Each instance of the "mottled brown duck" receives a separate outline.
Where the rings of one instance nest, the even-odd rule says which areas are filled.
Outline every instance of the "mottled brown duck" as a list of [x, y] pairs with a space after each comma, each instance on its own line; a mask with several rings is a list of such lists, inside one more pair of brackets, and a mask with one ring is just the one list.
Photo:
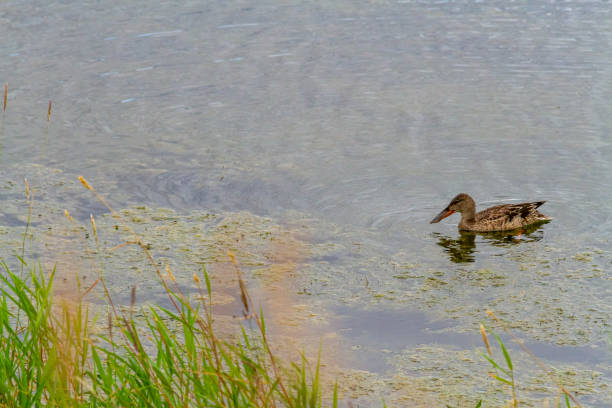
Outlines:
[[458, 225], [459, 229], [463, 230], [479, 232], [486, 232], [516, 230], [532, 224], [549, 221], [552, 219], [542, 214], [536, 209], [546, 202], [543, 201], [514, 204], [505, 204], [492, 207], [476, 213], [476, 206], [474, 201], [468, 194], [462, 193], [452, 199], [448, 206], [437, 215], [430, 223], [436, 223], [456, 212], [461, 213], [461, 219]]

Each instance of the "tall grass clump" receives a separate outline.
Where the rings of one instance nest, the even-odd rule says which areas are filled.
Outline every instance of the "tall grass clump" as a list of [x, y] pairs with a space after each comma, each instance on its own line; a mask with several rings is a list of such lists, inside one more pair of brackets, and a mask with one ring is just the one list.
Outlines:
[[[168, 293], [180, 307], [176, 311], [157, 306], [147, 307], [143, 323], [137, 321], [130, 312], [109, 317], [109, 326], [100, 334], [91, 333], [86, 307], [79, 301], [54, 305], [53, 287], [54, 271], [47, 277], [40, 267], [33, 268], [23, 262], [25, 270], [23, 275], [14, 272], [3, 262], [0, 277], [0, 379], [0, 407], [60, 406], [203, 407], [323, 407], [318, 364], [312, 373], [306, 361], [285, 369], [271, 367], [277, 362], [264, 339], [265, 325], [260, 316], [261, 332], [249, 335], [245, 329], [238, 340], [227, 342], [220, 339], [213, 328], [210, 300], [212, 292], [208, 275], [204, 270], [202, 277], [205, 283], [202, 287], [197, 276], [198, 287], [209, 294], [193, 305], [177, 292]], [[330, 405], [337, 406], [337, 393], [333, 394]]]
[[84, 397], [83, 380], [89, 347], [87, 319], [86, 312], [80, 303], [74, 307], [64, 304], [57, 310], [53, 310], [53, 281], [55, 270], [47, 277], [40, 267], [30, 267], [20, 258], [18, 259], [27, 270], [22, 274], [17, 274], [10, 270], [6, 263], [1, 262], [0, 284], [0, 364], [0, 407], [21, 407], [38, 406], [44, 403], [49, 405], [66, 406]]
[[[99, 277], [89, 288], [81, 289], [70, 300], [52, 295], [55, 270], [46, 275], [40, 266], [33, 267], [19, 257], [19, 273], [14, 272], [5, 262], [0, 263], [0, 376], [0, 407], [61, 406], [124, 407], [294, 407], [314, 408], [338, 405], [337, 389], [324, 403], [319, 382], [319, 363], [312, 369], [306, 361], [284, 367], [272, 351], [268, 341], [263, 313], [255, 310], [233, 253], [227, 252], [238, 276], [245, 320], [255, 322], [250, 331], [242, 329], [237, 339], [229, 341], [220, 338], [214, 330], [212, 308], [212, 285], [207, 271], [192, 276], [200, 295], [195, 301], [174, 288], [172, 273], [162, 274], [148, 249], [127, 225], [133, 235], [127, 243], [139, 246], [150, 261], [170, 301], [170, 309], [155, 305], [141, 309], [138, 320], [134, 316], [136, 292], [133, 287], [130, 308], [117, 307], [105, 284], [101, 259], [96, 268]], [[96, 319], [90, 319], [83, 299], [96, 285], [102, 285], [108, 311], [106, 327], [95, 326]], [[84, 179], [80, 178], [84, 186], [95, 193], [115, 217], [121, 218]], [[93, 215], [90, 222], [98, 247], [99, 241]], [[31, 210], [30, 190], [25, 184]], [[65, 215], [71, 222], [75, 221], [66, 210]]]

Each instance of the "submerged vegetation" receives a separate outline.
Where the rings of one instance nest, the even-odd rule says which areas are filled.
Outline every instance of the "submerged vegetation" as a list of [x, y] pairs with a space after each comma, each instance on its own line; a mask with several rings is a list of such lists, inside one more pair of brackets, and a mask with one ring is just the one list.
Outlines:
[[[243, 330], [240, 338], [228, 342], [216, 333], [213, 322], [211, 280], [206, 270], [192, 276], [200, 294], [194, 299], [171, 287], [174, 277], [169, 268], [163, 275], [145, 244], [134, 234], [132, 240], [125, 243], [139, 246], [154, 267], [167, 294], [171, 307], [152, 306], [135, 314], [135, 288], [132, 288], [131, 305], [126, 309], [116, 304], [104, 281], [102, 260], [97, 264], [98, 278], [93, 284], [80, 290], [73, 301], [52, 296], [55, 270], [46, 276], [41, 266], [32, 266], [20, 257], [20, 273], [2, 263], [3, 270], [0, 274], [0, 377], [5, 379], [0, 386], [0, 407], [51, 406], [125, 406], [288, 407], [305, 407], [338, 406], [337, 390], [324, 403], [319, 385], [319, 364], [312, 368], [305, 360], [287, 367], [280, 366], [268, 343], [263, 315], [255, 311], [234, 256], [228, 251], [238, 277], [245, 319], [255, 322], [256, 331]], [[96, 317], [92, 319], [83, 299], [97, 285], [102, 285], [108, 311], [106, 324], [99, 330]], [[99, 241], [95, 220], [92, 215], [91, 228], [98, 247]], [[30, 214], [33, 200], [27, 182], [26, 189]], [[95, 193], [94, 189], [81, 177], [83, 185]], [[74, 223], [72, 216], [66, 210], [65, 217]], [[107, 206], [114, 216], [121, 218], [112, 208]]]
[[[135, 305], [136, 289], [132, 288], [130, 306], [124, 307], [116, 304], [106, 284], [102, 259], [96, 261], [97, 279], [86, 287], [78, 286], [78, 294], [68, 300], [53, 294], [55, 269], [46, 274], [43, 267], [24, 261], [25, 237], [17, 270], [3, 262], [0, 274], [0, 376], [0, 407], [51, 406], [130, 406], [283, 407], [337, 407], [342, 400], [338, 385], [323, 384], [320, 375], [320, 360], [311, 365], [304, 356], [296, 363], [286, 364], [273, 353], [268, 337], [263, 313], [255, 309], [234, 254], [227, 252], [237, 278], [244, 321], [253, 322], [251, 331], [242, 327], [240, 336], [229, 340], [214, 329], [212, 280], [205, 268], [191, 277], [199, 291], [196, 297], [182, 293], [171, 270], [161, 271], [147, 245], [84, 178], [79, 178], [82, 184], [96, 196], [132, 236], [125, 244], [139, 247], [156, 272], [159, 281], [168, 297], [169, 307], [153, 305], [137, 310]], [[491, 365], [490, 377], [506, 388], [510, 399], [505, 406], [516, 408], [523, 405], [518, 395], [518, 386], [511, 357], [499, 335], [492, 333], [500, 348], [499, 359], [490, 346], [486, 329], [481, 325], [481, 332], [487, 352], [481, 354]], [[91, 316], [84, 298], [97, 286], [102, 287], [108, 314]], [[536, 358], [532, 356], [559, 389], [554, 407], [581, 406], [578, 402]], [[25, 235], [31, 218], [33, 194], [26, 180], [26, 194], [29, 206]], [[100, 245], [95, 219], [91, 216], [91, 231], [98, 250]], [[510, 332], [491, 311], [490, 316], [499, 327]], [[66, 219], [77, 224], [67, 210]], [[486, 406], [486, 401], [477, 401], [476, 407]], [[96, 258], [86, 249], [91, 259]]]

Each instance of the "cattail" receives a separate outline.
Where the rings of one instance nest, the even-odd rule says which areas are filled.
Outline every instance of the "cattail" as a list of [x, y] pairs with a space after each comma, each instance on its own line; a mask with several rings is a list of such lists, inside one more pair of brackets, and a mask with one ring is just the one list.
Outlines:
[[484, 343], [487, 349], [489, 356], [492, 356], [492, 353], [490, 345], [485, 328], [481, 323], [480, 326], [480, 330], [483, 340]]
[[65, 217], [72, 222], [74, 222], [73, 218], [71, 216], [68, 211], [68, 210], [65, 209], [64, 212]]
[[29, 183], [27, 178], [25, 178], [25, 186], [26, 196], [28, 200], [30, 197], [30, 190]]
[[130, 301], [131, 308], [133, 308], [135, 304], [136, 298], [136, 286], [133, 286], [131, 290], [131, 303]]
[[92, 186], [81, 176], [78, 177], [79, 180], [84, 186], [86, 188], [89, 190], [93, 191], [94, 190]]
[[52, 102], [53, 101], [49, 100], [48, 110], [47, 121], [50, 121], [51, 112], [52, 106]]
[[6, 112], [7, 104], [8, 85], [8, 83], [7, 82], [5, 85], [4, 99], [4, 103], [3, 108], [4, 112]]

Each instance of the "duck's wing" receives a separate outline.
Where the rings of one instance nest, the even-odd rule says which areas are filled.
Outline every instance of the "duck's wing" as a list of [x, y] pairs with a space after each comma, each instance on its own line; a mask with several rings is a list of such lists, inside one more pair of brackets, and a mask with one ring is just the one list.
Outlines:
[[550, 219], [537, 211], [538, 206], [539, 207], [546, 202], [544, 201], [514, 204], [507, 204], [495, 206], [482, 211], [476, 214], [476, 224], [483, 226], [487, 230], [493, 231], [498, 230], [509, 230], [519, 228], [540, 221], [545, 221]]

